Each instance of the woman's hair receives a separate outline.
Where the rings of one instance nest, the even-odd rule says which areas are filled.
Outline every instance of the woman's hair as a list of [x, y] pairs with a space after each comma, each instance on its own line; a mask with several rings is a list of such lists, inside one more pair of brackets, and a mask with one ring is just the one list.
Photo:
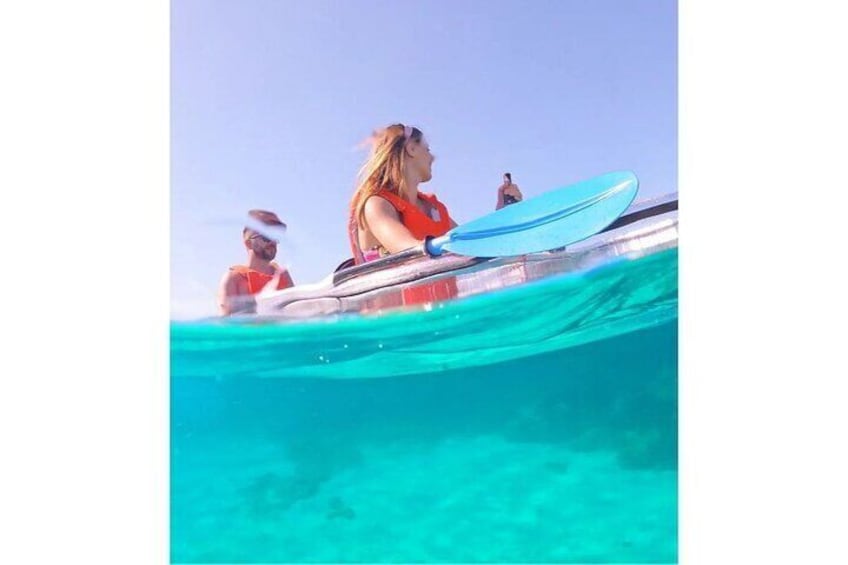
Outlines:
[[359, 172], [357, 186], [351, 201], [352, 216], [361, 227], [364, 208], [367, 199], [380, 191], [384, 190], [400, 195], [405, 183], [403, 172], [406, 156], [404, 149], [407, 141], [411, 140], [419, 143], [423, 135], [419, 129], [401, 124], [395, 124], [374, 132], [366, 142], [371, 145], [371, 150], [368, 158], [363, 165]]

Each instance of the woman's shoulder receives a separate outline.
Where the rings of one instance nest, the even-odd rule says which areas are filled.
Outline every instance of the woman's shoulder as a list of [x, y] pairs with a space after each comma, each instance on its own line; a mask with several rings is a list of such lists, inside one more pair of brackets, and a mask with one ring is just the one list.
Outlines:
[[375, 208], [373, 207], [383, 208], [390, 206], [396, 210], [404, 210], [409, 204], [409, 203], [397, 195], [384, 190], [376, 193], [368, 197], [365, 202], [366, 209], [368, 207]]
[[379, 214], [397, 214], [398, 211], [403, 209], [403, 203], [400, 199], [389, 193], [378, 193], [368, 197], [363, 206], [363, 210], [366, 215]]

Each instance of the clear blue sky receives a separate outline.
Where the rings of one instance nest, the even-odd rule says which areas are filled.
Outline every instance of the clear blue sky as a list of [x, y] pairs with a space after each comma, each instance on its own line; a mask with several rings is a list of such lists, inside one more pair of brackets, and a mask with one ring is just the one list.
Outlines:
[[215, 289], [227, 266], [245, 261], [240, 220], [250, 207], [276, 210], [289, 226], [288, 240], [280, 245], [280, 258], [289, 265], [296, 283], [317, 281], [350, 255], [346, 233], [347, 207], [357, 171], [366, 154], [356, 146], [376, 128], [396, 121], [416, 125], [424, 131], [436, 156], [432, 180], [420, 188], [438, 194], [461, 224], [493, 210], [503, 171], [510, 171], [527, 197], [611, 170], [632, 169], [641, 180], [639, 200], [677, 190], [677, 1], [667, 0], [436, 1], [432, 2], [259, 0], [179, 0], [171, 3], [171, 263], [172, 317], [183, 318], [215, 314]]

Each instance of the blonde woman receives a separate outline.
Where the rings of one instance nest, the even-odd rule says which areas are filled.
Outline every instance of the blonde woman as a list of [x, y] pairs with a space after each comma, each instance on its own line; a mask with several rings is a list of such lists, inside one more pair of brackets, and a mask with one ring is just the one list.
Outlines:
[[371, 138], [372, 149], [360, 172], [359, 181], [351, 202], [349, 222], [350, 243], [355, 265], [419, 245], [428, 237], [438, 237], [456, 226], [444, 204], [433, 195], [419, 192], [418, 187], [432, 178], [432, 164], [435, 159], [420, 129], [402, 124], [395, 124], [377, 132]]

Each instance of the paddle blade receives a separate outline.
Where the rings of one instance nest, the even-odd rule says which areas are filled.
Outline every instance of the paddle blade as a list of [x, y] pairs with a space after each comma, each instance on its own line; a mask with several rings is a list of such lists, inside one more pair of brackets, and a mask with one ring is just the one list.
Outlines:
[[441, 250], [469, 256], [484, 257], [512, 256], [544, 251], [578, 242], [597, 233], [614, 221], [630, 206], [638, 190], [638, 180], [631, 171], [610, 173], [545, 193], [534, 198], [517, 203], [455, 228], [438, 241]]

